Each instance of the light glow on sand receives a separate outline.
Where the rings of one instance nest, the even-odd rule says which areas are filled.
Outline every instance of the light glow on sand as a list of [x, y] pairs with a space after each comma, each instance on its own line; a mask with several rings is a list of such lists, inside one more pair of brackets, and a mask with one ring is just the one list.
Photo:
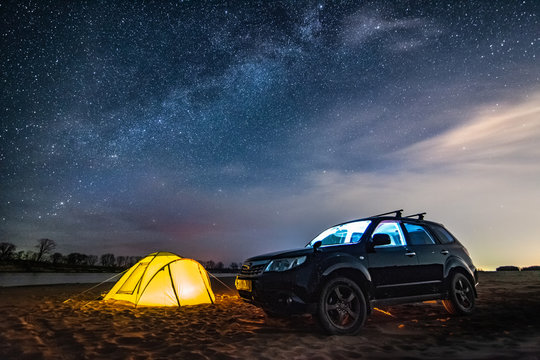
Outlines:
[[380, 309], [376, 307], [374, 307], [373, 310], [375, 310], [386, 315], [390, 316], [395, 318], [396, 317], [389, 312], [381, 309]]

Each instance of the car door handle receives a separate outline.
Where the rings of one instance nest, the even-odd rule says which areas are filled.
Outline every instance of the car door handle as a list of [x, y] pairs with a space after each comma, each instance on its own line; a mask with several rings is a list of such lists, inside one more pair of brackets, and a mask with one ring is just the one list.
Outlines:
[[449, 251], [445, 250], [442, 250], [440, 253], [444, 255], [450, 254], [449, 253]]
[[415, 252], [411, 252], [409, 251], [405, 253], [405, 255], [410, 257], [415, 256], [416, 256], [416, 253]]

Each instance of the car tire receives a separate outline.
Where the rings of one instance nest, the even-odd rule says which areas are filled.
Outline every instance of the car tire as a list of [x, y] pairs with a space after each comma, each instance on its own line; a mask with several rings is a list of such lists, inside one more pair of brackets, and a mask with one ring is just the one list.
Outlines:
[[366, 300], [363, 292], [357, 284], [348, 278], [342, 277], [337, 277], [331, 279], [325, 283], [320, 294], [318, 306], [318, 318], [321, 325], [329, 334], [344, 335], [350, 335], [357, 334], [364, 324], [366, 317]]
[[442, 301], [445, 308], [450, 314], [461, 315], [467, 315], [473, 312], [475, 305], [475, 296], [473, 286], [467, 277], [463, 274], [458, 272], [452, 276], [449, 282], [449, 298]]

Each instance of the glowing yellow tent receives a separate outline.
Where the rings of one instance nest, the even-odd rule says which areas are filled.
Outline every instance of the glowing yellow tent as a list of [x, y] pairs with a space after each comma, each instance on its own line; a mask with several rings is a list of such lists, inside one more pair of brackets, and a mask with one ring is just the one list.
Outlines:
[[212, 291], [208, 274], [204, 268], [195, 260], [184, 258], [168, 252], [157, 252], [149, 255], [142, 259], [128, 270], [105, 296], [104, 300], [112, 299], [131, 302], [136, 305], [147, 306], [178, 306], [214, 303], [215, 297]]

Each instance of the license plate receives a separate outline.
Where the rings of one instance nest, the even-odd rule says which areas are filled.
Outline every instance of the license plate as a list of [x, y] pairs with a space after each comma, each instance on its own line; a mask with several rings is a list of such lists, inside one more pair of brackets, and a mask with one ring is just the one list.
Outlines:
[[248, 291], [252, 291], [252, 284], [251, 280], [237, 279], [236, 278], [235, 285], [237, 289], [237, 290]]

